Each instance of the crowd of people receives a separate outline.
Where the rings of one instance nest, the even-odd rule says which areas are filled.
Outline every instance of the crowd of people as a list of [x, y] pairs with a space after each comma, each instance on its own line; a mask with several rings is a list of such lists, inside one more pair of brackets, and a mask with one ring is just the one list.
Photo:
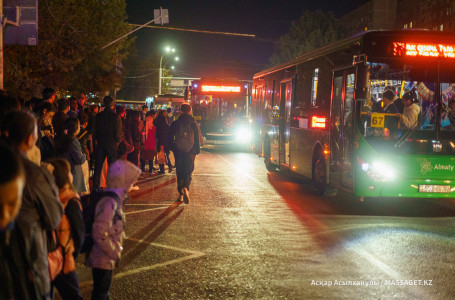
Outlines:
[[[112, 96], [104, 97], [102, 107], [86, 104], [86, 96], [82, 93], [77, 97], [57, 99], [54, 89], [47, 88], [42, 91], [42, 99], [34, 98], [25, 103], [0, 91], [0, 209], [0, 299], [52, 299], [54, 287], [64, 299], [82, 299], [77, 276], [75, 260], [83, 250], [86, 265], [92, 268], [93, 284], [92, 299], [108, 299], [113, 270], [121, 256], [125, 224], [123, 206], [128, 198], [128, 192], [138, 188], [135, 183], [141, 175], [153, 176], [165, 173], [165, 165], [169, 173], [176, 171], [178, 196], [177, 200], [189, 204], [189, 190], [195, 157], [200, 151], [200, 132], [197, 124], [191, 114], [191, 105], [182, 104], [180, 117], [176, 118], [166, 110], [150, 110], [145, 106], [140, 110], [126, 109], [122, 106], [116, 106]], [[97, 200], [92, 212], [88, 212], [85, 199]], [[175, 166], [171, 163], [170, 150], [174, 152]], [[85, 218], [91, 214], [92, 220]]]

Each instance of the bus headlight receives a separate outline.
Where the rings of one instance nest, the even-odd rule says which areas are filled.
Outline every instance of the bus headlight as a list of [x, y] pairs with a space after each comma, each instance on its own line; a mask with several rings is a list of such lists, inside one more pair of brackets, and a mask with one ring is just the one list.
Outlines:
[[251, 134], [250, 129], [246, 127], [241, 127], [237, 129], [235, 134], [235, 138], [238, 143], [248, 143], [250, 142]]
[[394, 179], [395, 177], [395, 170], [387, 164], [381, 161], [376, 161], [371, 164], [371, 165], [367, 163], [362, 163], [361, 168], [362, 166], [362, 170], [366, 172], [373, 180], [378, 181], [390, 181]]

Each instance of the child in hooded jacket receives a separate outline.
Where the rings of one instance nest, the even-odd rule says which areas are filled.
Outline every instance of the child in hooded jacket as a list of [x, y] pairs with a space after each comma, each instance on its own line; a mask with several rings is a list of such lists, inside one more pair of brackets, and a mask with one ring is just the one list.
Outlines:
[[128, 192], [139, 177], [141, 173], [140, 169], [129, 161], [123, 160], [118, 160], [110, 166], [108, 171], [106, 191], [114, 192], [117, 197], [105, 196], [100, 199], [95, 209], [95, 215], [92, 230], [92, 235], [94, 243], [89, 253], [86, 261], [86, 265], [92, 268], [93, 284], [92, 299], [100, 300], [109, 299], [109, 292], [112, 280], [112, 271], [117, 264], [121, 256], [125, 225], [125, 216], [123, 211], [123, 207], [128, 198]]

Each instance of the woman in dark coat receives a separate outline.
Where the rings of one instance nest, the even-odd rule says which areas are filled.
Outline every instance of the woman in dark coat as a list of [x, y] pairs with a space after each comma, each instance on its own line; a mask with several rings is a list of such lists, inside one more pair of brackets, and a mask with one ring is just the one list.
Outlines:
[[87, 190], [84, 179], [82, 169], [82, 165], [86, 160], [86, 156], [83, 154], [81, 146], [77, 138], [77, 136], [80, 130], [80, 124], [78, 118], [68, 118], [64, 124], [64, 133], [62, 137], [58, 139], [57, 146], [57, 152], [60, 157], [67, 159], [71, 166], [71, 171], [73, 178], [73, 184], [76, 190], [79, 194]]
[[141, 120], [141, 111], [130, 111], [130, 119], [126, 125], [126, 129], [125, 136], [130, 140], [134, 150], [127, 155], [127, 160], [131, 162], [136, 166], [139, 166], [139, 155], [141, 147], [143, 128], [143, 123]]
[[[163, 145], [164, 147], [165, 157], [168, 168], [169, 173], [171, 173], [173, 168], [169, 158], [170, 149], [169, 147], [168, 140], [169, 126], [167, 116], [167, 112], [164, 110], [160, 110], [157, 117], [154, 121], [154, 125], [156, 126], [157, 148], [158, 153]], [[158, 174], [165, 174], [164, 168], [164, 164], [159, 164], [160, 170]]]

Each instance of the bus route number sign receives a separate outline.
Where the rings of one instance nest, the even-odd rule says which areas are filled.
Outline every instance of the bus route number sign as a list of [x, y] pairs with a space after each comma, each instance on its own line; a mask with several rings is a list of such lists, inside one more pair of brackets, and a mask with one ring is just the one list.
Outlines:
[[384, 128], [385, 116], [384, 114], [378, 113], [375, 113], [371, 114], [371, 127], [380, 128]]

